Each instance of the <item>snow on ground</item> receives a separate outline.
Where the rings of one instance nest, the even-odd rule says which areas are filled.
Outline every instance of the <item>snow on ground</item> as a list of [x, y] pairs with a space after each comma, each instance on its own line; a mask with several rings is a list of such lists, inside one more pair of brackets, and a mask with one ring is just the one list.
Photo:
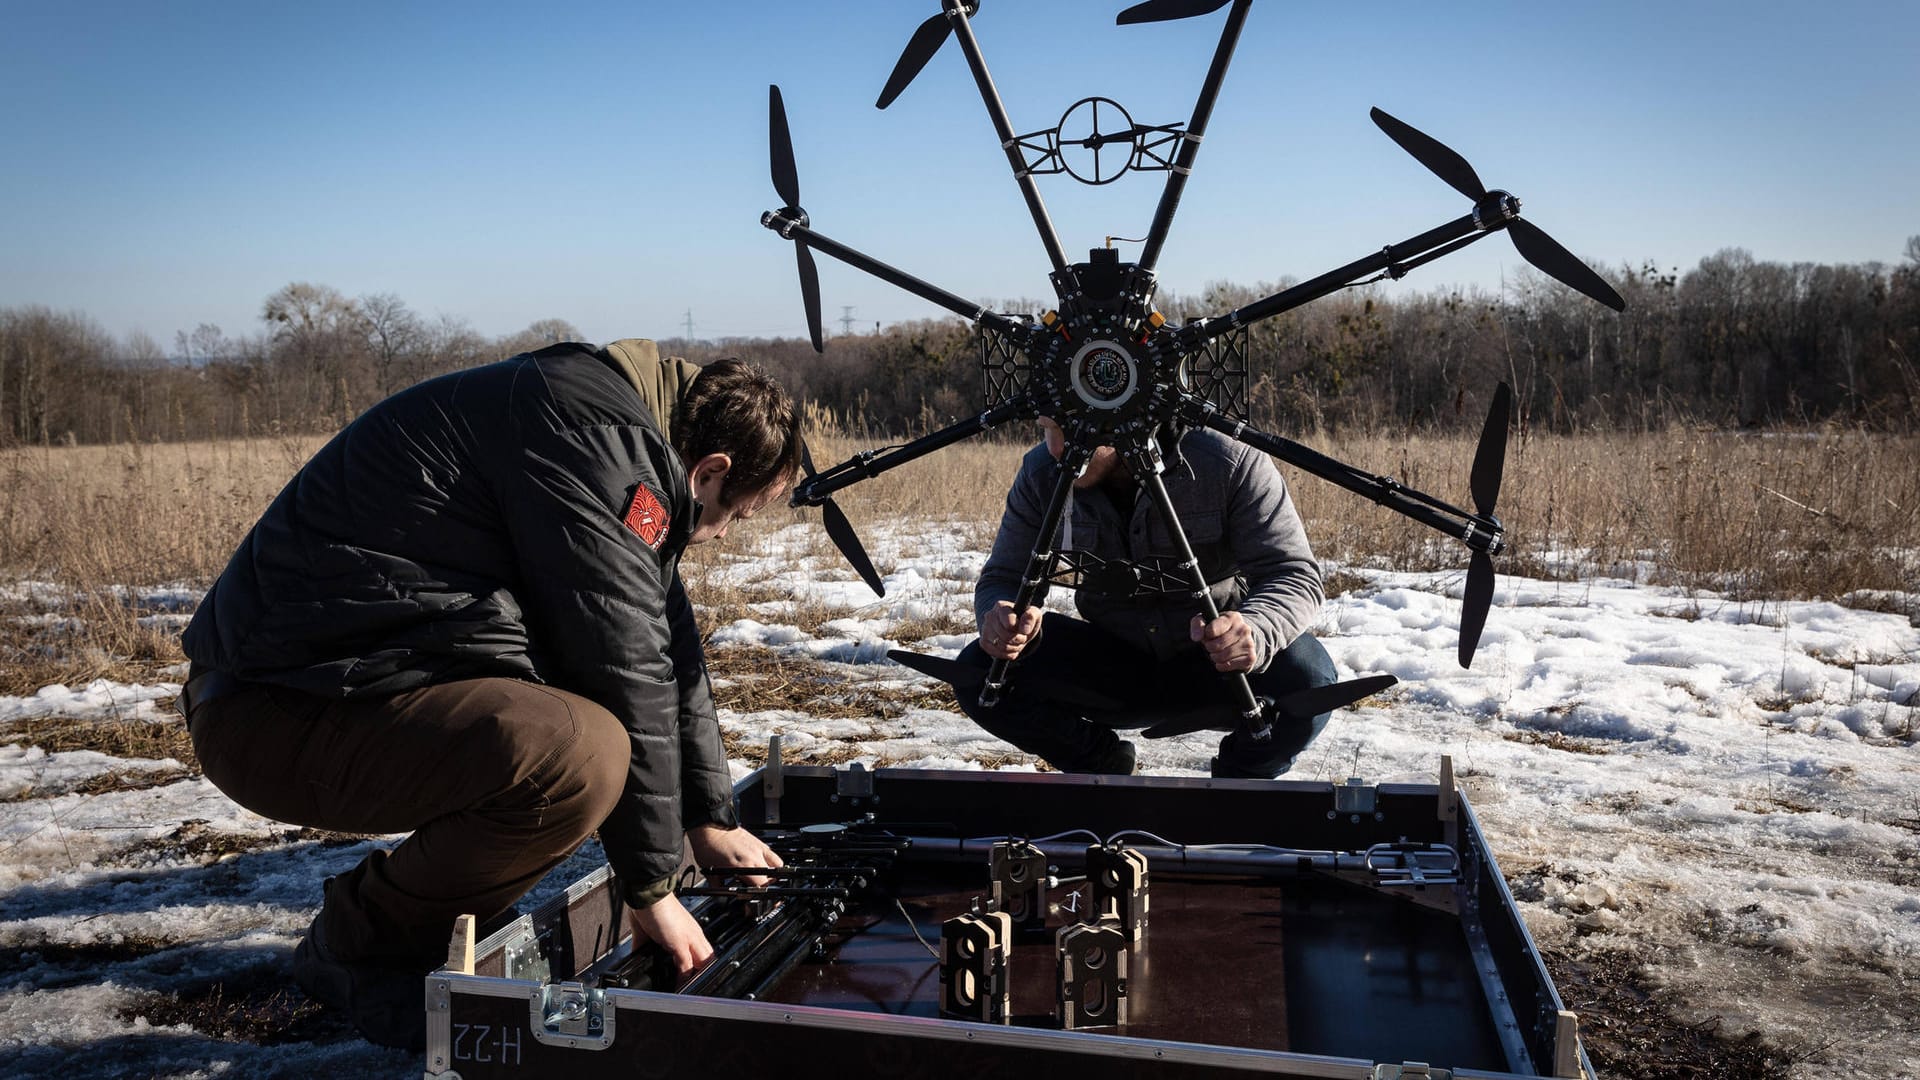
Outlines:
[[[1907, 619], [1823, 602], [1753, 604], [1605, 579], [1563, 583], [1503, 577], [1473, 670], [1454, 662], [1461, 574], [1401, 574], [1347, 567], [1366, 584], [1329, 602], [1318, 629], [1344, 676], [1390, 672], [1401, 685], [1339, 716], [1294, 767], [1295, 779], [1429, 781], [1449, 753], [1539, 942], [1564, 951], [1629, 949], [1693, 1016], [1818, 1052], [1799, 1071], [1804, 1077], [1920, 1076], [1920, 747], [1920, 634]], [[273, 978], [318, 903], [320, 879], [354, 864], [371, 843], [317, 840], [240, 810], [199, 778], [91, 795], [74, 790], [90, 777], [114, 770], [164, 777], [175, 762], [118, 760], [87, 751], [48, 753], [7, 738], [5, 722], [49, 716], [152, 720], [177, 687], [95, 685], [0, 700], [0, 1075], [419, 1075], [418, 1062], [350, 1040], [254, 1047], [148, 1021], [141, 1012], [154, 992], [184, 993], [221, 979]], [[877, 599], [795, 527], [761, 535], [709, 559], [707, 587], [752, 585], [766, 596], [749, 617], [712, 629], [716, 651], [751, 644], [831, 666], [861, 688], [924, 688], [925, 679], [884, 659], [895, 645], [952, 656], [965, 636], [902, 637], [936, 616], [966, 613], [986, 538], [927, 527], [872, 531], [868, 545], [887, 574], [888, 597]], [[790, 760], [833, 749], [832, 759], [899, 766], [1033, 768], [951, 710], [915, 707], [898, 716], [827, 720], [789, 711], [721, 714], [722, 726], [756, 744], [779, 732]], [[1205, 771], [1214, 736], [1199, 734], [1141, 745], [1142, 772], [1189, 776]], [[589, 849], [542, 883], [546, 895], [594, 865]]]
[[[97, 679], [83, 688], [71, 689], [62, 685], [47, 686], [28, 697], [0, 697], [0, 723], [51, 716], [154, 720], [171, 720], [170, 703], [180, 688], [178, 683], [163, 683], [146, 686], [130, 686]], [[169, 703], [166, 709], [159, 707], [161, 703]]]

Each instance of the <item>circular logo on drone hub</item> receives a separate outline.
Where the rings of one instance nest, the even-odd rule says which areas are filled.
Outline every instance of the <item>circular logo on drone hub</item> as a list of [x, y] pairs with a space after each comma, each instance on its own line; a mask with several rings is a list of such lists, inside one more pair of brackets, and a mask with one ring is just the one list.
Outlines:
[[1075, 355], [1071, 372], [1072, 382], [1077, 392], [1088, 404], [1101, 408], [1116, 408], [1130, 398], [1136, 388], [1135, 363], [1132, 357], [1122, 349], [1110, 342], [1098, 341], [1088, 343]]

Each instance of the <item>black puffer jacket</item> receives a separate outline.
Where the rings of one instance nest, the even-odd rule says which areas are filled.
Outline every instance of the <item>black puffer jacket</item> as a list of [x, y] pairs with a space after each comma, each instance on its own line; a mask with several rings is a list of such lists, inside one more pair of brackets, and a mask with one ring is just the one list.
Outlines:
[[685, 469], [628, 374], [586, 345], [568, 344], [432, 380], [384, 400], [348, 426], [299, 471], [247, 536], [185, 630], [184, 648], [196, 665], [327, 696], [379, 695], [459, 679], [494, 675], [542, 681], [583, 695], [613, 711], [631, 733], [632, 760], [625, 794], [600, 831], [609, 857], [630, 896], [643, 902], [663, 893], [681, 855], [683, 830], [704, 823], [734, 824], [730, 781], [692, 612], [676, 568], [695, 516]]

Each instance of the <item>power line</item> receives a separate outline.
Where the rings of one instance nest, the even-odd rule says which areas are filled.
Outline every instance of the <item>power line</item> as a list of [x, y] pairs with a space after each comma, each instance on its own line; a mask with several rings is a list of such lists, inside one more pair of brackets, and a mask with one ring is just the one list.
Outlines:
[[854, 306], [850, 305], [843, 305], [843, 314], [839, 321], [841, 325], [843, 336], [851, 334], [851, 327], [854, 321], [853, 314]]
[[685, 340], [692, 342], [694, 335], [694, 321], [689, 307], [685, 313], [685, 317], [683, 323], [685, 330]]

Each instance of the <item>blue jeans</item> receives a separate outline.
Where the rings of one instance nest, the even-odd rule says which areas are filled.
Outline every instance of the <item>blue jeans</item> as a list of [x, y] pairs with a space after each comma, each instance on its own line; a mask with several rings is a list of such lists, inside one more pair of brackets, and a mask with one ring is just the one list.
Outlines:
[[[982, 708], [974, 691], [959, 688], [956, 693], [961, 709], [985, 730], [1065, 772], [1088, 771], [1111, 756], [1119, 739], [1113, 730], [1144, 727], [1201, 705], [1233, 705], [1230, 682], [1214, 670], [1204, 650], [1196, 645], [1163, 662], [1078, 618], [1047, 611], [1039, 639], [1028, 646], [1014, 668], [1009, 688], [994, 708]], [[1282, 774], [1328, 723], [1330, 713], [1303, 719], [1275, 717], [1271, 739], [1257, 742], [1236, 731], [1222, 738], [1212, 774], [1224, 777], [1273, 777]], [[1314, 635], [1304, 632], [1260, 673], [1247, 676], [1256, 696], [1270, 697], [1338, 681], [1334, 664]], [[1020, 671], [1031, 671], [1057, 683], [1069, 683], [1125, 704], [1123, 713], [1089, 713], [1082, 707], [1063, 705], [1021, 688]], [[959, 661], [985, 667], [991, 661], [975, 640], [960, 653]]]

